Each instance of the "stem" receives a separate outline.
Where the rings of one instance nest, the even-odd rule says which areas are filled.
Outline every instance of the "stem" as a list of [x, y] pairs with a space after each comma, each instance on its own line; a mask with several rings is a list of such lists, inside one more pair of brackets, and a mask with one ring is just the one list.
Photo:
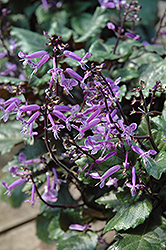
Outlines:
[[78, 184], [82, 184], [82, 183], [73, 172], [70, 172], [72, 171], [61, 162], [57, 159], [53, 153], [53, 152], [49, 143], [48, 135], [47, 126], [48, 128], [47, 113], [47, 108], [45, 109], [44, 122], [44, 128], [45, 140], [46, 146], [49, 152], [52, 159], [55, 163], [57, 165], [62, 168], [74, 179], [75, 179]]
[[[52, 208], [65, 208], [63, 209], [70, 208], [75, 208], [79, 207], [84, 206], [84, 204], [72, 205], [64, 205], [58, 204], [60, 205], [56, 204], [51, 204], [44, 200], [39, 192], [37, 186], [36, 188], [36, 184], [35, 186], [35, 190], [39, 198], [43, 203]], [[35, 183], [33, 179], [32, 180], [32, 181], [35, 185]]]
[[143, 101], [143, 106], [146, 116], [145, 116], [147, 127], [148, 134], [149, 136], [149, 140], [151, 144], [151, 145], [156, 152], [159, 153], [159, 150], [157, 146], [154, 141], [151, 130], [149, 115], [147, 108], [146, 101], [143, 94], [142, 90], [140, 90], [140, 94]]

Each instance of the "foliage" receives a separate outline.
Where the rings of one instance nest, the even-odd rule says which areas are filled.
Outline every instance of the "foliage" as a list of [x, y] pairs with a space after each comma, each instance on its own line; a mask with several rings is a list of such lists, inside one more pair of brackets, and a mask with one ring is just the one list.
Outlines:
[[[0, 2], [0, 89], [0, 154], [9, 153], [18, 143], [24, 146], [3, 169], [5, 173], [0, 188], [0, 198], [14, 207], [19, 207], [24, 200], [30, 202], [32, 207], [40, 200], [41, 214], [36, 218], [37, 236], [48, 244], [56, 242], [58, 250], [81, 249], [90, 250], [119, 249], [165, 249], [166, 227], [166, 127], [165, 77], [166, 67], [165, 21], [166, 13], [159, 19], [157, 15], [158, 8], [157, 1], [129, 1], [96, 1], [37, 1], [11, 1], [5, 0]], [[110, 244], [104, 236], [112, 230], [116, 230], [117, 234]], [[95, 228], [96, 221], [101, 221], [100, 229]], [[158, 23], [158, 31], [153, 27]]]

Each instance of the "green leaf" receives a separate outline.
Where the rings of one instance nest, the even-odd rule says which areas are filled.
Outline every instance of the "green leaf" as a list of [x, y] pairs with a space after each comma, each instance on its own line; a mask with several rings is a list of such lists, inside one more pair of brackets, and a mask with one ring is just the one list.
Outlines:
[[106, 46], [99, 40], [97, 40], [90, 46], [89, 51], [92, 55], [89, 59], [91, 61], [95, 61], [99, 63], [103, 62], [106, 59], [115, 60], [119, 58], [119, 56], [113, 54], [109, 51], [108, 51]]
[[142, 249], [151, 250], [158, 250], [156, 249], [165, 250], [166, 248], [166, 240], [165, 242], [166, 236], [166, 219], [162, 217], [160, 218], [159, 218], [156, 213], [154, 216], [149, 218], [144, 224], [134, 230], [133, 233], [127, 234], [122, 234], [115, 236], [116, 243], [108, 248], [108, 250], [144, 250]]
[[97, 203], [101, 205], [105, 205], [105, 208], [114, 208], [114, 212], [115, 210], [117, 211], [122, 204], [122, 202], [118, 200], [116, 196], [112, 190], [110, 193], [106, 194], [103, 196], [102, 196], [96, 200]]
[[125, 41], [124, 41], [118, 45], [116, 52], [116, 54], [118, 54], [120, 58], [119, 61], [120, 62], [125, 62], [129, 57], [132, 53], [133, 51], [133, 47], [138, 47], [138, 48], [143, 46], [139, 41], [135, 41], [135, 40], [130, 39]]
[[44, 242], [48, 244], [52, 243], [53, 241], [49, 238], [49, 234], [48, 227], [50, 223], [52, 218], [50, 218], [46, 217], [41, 214], [42, 215], [38, 215], [36, 219], [36, 220], [37, 236]]
[[150, 202], [146, 199], [142, 200], [144, 201], [138, 201], [132, 204], [126, 203], [123, 204], [119, 209], [116, 214], [106, 225], [104, 231], [105, 232], [109, 231], [113, 229], [118, 230], [116, 231], [122, 230], [126, 230], [130, 228], [134, 228], [138, 226], [140, 224], [142, 224], [149, 215], [152, 210], [152, 206]]
[[152, 176], [156, 179], [158, 179], [158, 181], [161, 177], [162, 173], [166, 173], [166, 152], [162, 152], [157, 155], [156, 159], [153, 159], [149, 157], [148, 158], [150, 164], [146, 169], [147, 173]]
[[85, 31], [82, 35], [82, 36], [75, 40], [76, 43], [87, 41], [89, 38], [94, 37], [99, 33], [102, 31], [100, 30], [106, 26], [106, 22], [109, 20], [109, 16], [107, 12], [103, 9], [99, 7], [97, 7], [91, 19], [90, 21], [89, 19], [89, 25], [87, 25], [87, 27]]
[[22, 128], [22, 127], [18, 121], [11, 121], [13, 122], [1, 123], [0, 126], [0, 152], [2, 155], [6, 153], [9, 153], [14, 146], [15, 145], [23, 141], [23, 136], [20, 132]]
[[132, 53], [132, 57], [130, 58], [133, 63], [135, 64], [137, 69], [139, 68], [139, 72], [140, 70], [142, 73], [141, 69], [143, 66], [148, 65], [148, 66], [153, 63], [162, 60], [161, 56], [157, 55], [159, 54], [147, 52], [148, 53], [141, 53], [143, 52], [139, 50], [134, 53]]
[[16, 39], [18, 43], [18, 45], [22, 51], [29, 54], [30, 53], [32, 53], [36, 51], [42, 50], [46, 50], [46, 48], [45, 43], [49, 41], [48, 40], [44, 35], [41, 35], [35, 32], [33, 32], [29, 30], [24, 29], [16, 27], [13, 27], [11, 33], [11, 34], [15, 40]]
[[76, 232], [75, 231], [68, 233], [63, 239], [63, 240], [59, 242], [57, 246], [57, 250], [91, 250], [95, 250], [97, 245], [98, 237], [96, 233], [89, 231], [85, 233], [81, 232]]
[[[152, 89], [156, 82], [157, 81], [161, 81], [163, 88], [165, 88], [166, 86], [166, 59], [162, 60], [158, 61], [160, 62], [156, 62], [151, 64], [144, 70], [140, 76], [139, 81], [142, 80], [144, 81], [146, 85], [144, 89], [143, 90], [144, 97], [148, 97], [149, 95], [149, 89]], [[160, 93], [156, 93], [160, 96], [162, 94]]]
[[87, 27], [89, 24], [91, 17], [92, 19], [92, 14], [88, 13], [83, 13], [78, 16], [73, 16], [71, 19], [71, 24], [72, 28], [78, 35], [82, 35], [87, 29]]
[[134, 68], [128, 67], [129, 68], [117, 69], [119, 70], [114, 70], [112, 74], [113, 78], [116, 79], [119, 77], [121, 77], [121, 82], [124, 82], [129, 81], [135, 78], [138, 78], [140, 75], [138, 70]]
[[18, 78], [16, 78], [5, 76], [0, 76], [0, 83], [8, 84], [9, 83], [16, 85], [18, 85], [26, 80], [22, 80]]
[[48, 227], [49, 234], [49, 238], [52, 240], [56, 240], [56, 241], [61, 238], [65, 235], [65, 232], [60, 228], [59, 221], [59, 216], [55, 216], [51, 221]]
[[149, 52], [154, 52], [159, 55], [161, 55], [159, 56], [165, 55], [166, 51], [165, 53], [165, 49], [163, 45], [157, 46], [159, 45], [153, 45], [149, 44], [145, 46], [145, 50]]

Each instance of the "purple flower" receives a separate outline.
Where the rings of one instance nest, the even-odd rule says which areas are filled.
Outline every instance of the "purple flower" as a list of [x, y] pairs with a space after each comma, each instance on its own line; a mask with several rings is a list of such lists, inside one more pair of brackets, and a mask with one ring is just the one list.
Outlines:
[[87, 224], [83, 225], [77, 224], [71, 224], [69, 227], [70, 231], [71, 230], [84, 231], [91, 227], [91, 226]]
[[59, 179], [56, 171], [55, 168], [52, 168], [53, 174], [54, 174], [54, 178], [52, 184], [52, 189], [56, 183], [56, 191], [58, 192], [60, 188], [60, 186], [62, 182], [65, 183], [67, 182], [64, 180]]
[[149, 155], [154, 155], [158, 153], [154, 150], [149, 150], [146, 152], [145, 152], [137, 146], [136, 145], [132, 145], [131, 148], [132, 150], [140, 155], [139, 157], [142, 158], [144, 163], [147, 168], [149, 163], [151, 165], [147, 157], [151, 156]]
[[7, 194], [8, 192], [7, 196], [10, 197], [11, 195], [11, 190], [20, 185], [26, 182], [26, 179], [22, 178], [18, 179], [8, 186], [8, 183], [4, 181], [3, 180], [2, 184], [7, 190]]
[[[120, 170], [121, 166], [120, 168], [120, 165], [116, 165], [114, 166], [109, 169], [101, 176], [97, 173], [93, 173], [89, 174], [93, 177], [92, 178], [96, 179], [100, 179], [100, 182], [98, 184], [100, 183], [100, 188], [103, 188], [105, 183], [105, 180], [111, 175]], [[108, 182], [109, 184], [109, 181]], [[107, 183], [106, 184], [107, 186]]]
[[125, 170], [128, 169], [128, 168], [130, 164], [128, 162], [128, 151], [126, 151], [126, 155], [125, 162], [123, 162], [123, 167], [124, 165]]
[[79, 81], [82, 82], [83, 80], [83, 79], [80, 75], [70, 68], [66, 68], [65, 71], [65, 72], [75, 78]]
[[79, 62], [80, 62], [82, 69], [86, 70], [86, 66], [85, 65], [86, 59], [90, 57], [91, 55], [88, 51], [83, 58], [82, 58], [73, 52], [66, 50], [63, 52], [64, 55]]
[[9, 113], [11, 112], [12, 113], [17, 113], [18, 111], [19, 104], [21, 103], [21, 100], [15, 97], [9, 99], [8, 100], [1, 103], [2, 105], [0, 106], [0, 110], [5, 114], [0, 118], [4, 120], [5, 123], [7, 121], [9, 117]]
[[35, 203], [36, 202], [40, 202], [34, 199], [35, 193], [35, 183], [32, 183], [31, 197], [31, 199], [30, 200], [26, 200], [23, 202], [30, 202], [31, 203], [31, 207], [33, 207]]
[[48, 118], [51, 123], [52, 127], [48, 128], [48, 130], [51, 130], [53, 132], [54, 136], [54, 138], [57, 139], [55, 140], [60, 139], [58, 135], [58, 132], [65, 127], [64, 125], [60, 124], [55, 124], [53, 119], [51, 115], [52, 114], [48, 114]]
[[[37, 72], [38, 69], [46, 62], [50, 59], [50, 55], [48, 54], [46, 53], [48, 52], [41, 50], [43, 51], [38, 51], [28, 55], [25, 53], [21, 51], [18, 54], [18, 56], [22, 59], [20, 60], [24, 60], [23, 65], [25, 65], [30, 64], [32, 68], [34, 68], [35, 69], [32, 74]], [[41, 57], [42, 57], [38, 62], [36, 65], [35, 63], [30, 60], [32, 59], [37, 58]]]
[[115, 30], [115, 26], [112, 22], [108, 22], [107, 25], [108, 29]]
[[126, 32], [125, 35], [130, 38], [134, 40], [138, 40], [141, 39], [141, 36], [134, 34], [135, 33]]
[[39, 158], [37, 158], [26, 160], [26, 157], [24, 153], [20, 153], [19, 156], [19, 160], [22, 164], [29, 165], [34, 164], [35, 162], [35, 164], [43, 162], [43, 159]]
[[119, 120], [118, 123], [120, 126], [120, 127], [123, 131], [122, 135], [121, 133], [122, 138], [125, 137], [126, 142], [128, 146], [131, 146], [132, 140], [132, 138], [131, 138], [134, 134], [133, 130], [134, 131], [137, 127], [137, 124], [135, 123], [133, 123], [128, 126], [124, 126], [124, 125], [122, 120]]
[[69, 79], [65, 78], [64, 74], [61, 72], [60, 71], [60, 75], [62, 80], [60, 83], [60, 86], [64, 88], [64, 90], [66, 93], [71, 95], [72, 96], [70, 92], [68, 91], [71, 90], [74, 88], [72, 87], [78, 85], [78, 81], [77, 81], [74, 79]]
[[112, 186], [113, 185], [116, 189], [118, 186], [118, 182], [117, 184], [118, 180], [117, 178], [112, 178], [110, 177], [106, 184], [108, 187]]
[[22, 105], [19, 109], [17, 113], [17, 115], [16, 119], [19, 120], [19, 119], [22, 120], [21, 116], [22, 112], [29, 112], [27, 113], [34, 111], [36, 111], [40, 109], [40, 106], [36, 104], [31, 104], [33, 105]]
[[116, 153], [117, 155], [117, 151], [113, 151], [111, 152], [110, 152], [103, 157], [98, 158], [95, 162], [97, 163], [101, 163], [105, 161], [109, 158], [115, 155]]
[[41, 0], [43, 8], [45, 11], [46, 12], [48, 12], [49, 8], [51, 8], [52, 4], [48, 4], [47, 0]]
[[16, 76], [15, 75], [15, 71], [17, 70], [17, 65], [15, 64], [9, 63], [11, 62], [7, 62], [5, 63], [6, 69], [5, 71], [0, 73], [0, 75], [4, 76], [9, 75], [12, 77]]
[[44, 189], [45, 189], [43, 194], [42, 196], [43, 200], [52, 202], [56, 202], [58, 198], [57, 197], [58, 193], [57, 192], [54, 188], [54, 185], [50, 186], [50, 177], [48, 171], [46, 174], [47, 182], [47, 186], [44, 187]]
[[137, 188], [138, 190], [140, 186], [141, 188], [141, 186], [144, 187], [146, 186], [140, 184], [136, 184], [136, 177], [135, 168], [133, 165], [132, 170], [132, 184], [126, 183], [126, 184], [130, 189], [131, 195], [134, 196]]

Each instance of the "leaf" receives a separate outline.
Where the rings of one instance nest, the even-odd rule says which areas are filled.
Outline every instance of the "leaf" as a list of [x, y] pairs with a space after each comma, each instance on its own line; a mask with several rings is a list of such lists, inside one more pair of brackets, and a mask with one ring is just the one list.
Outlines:
[[104, 231], [104, 233], [113, 229], [118, 230], [116, 231], [122, 230], [126, 230], [132, 227], [133, 228], [137, 227], [140, 223], [141, 225], [149, 215], [152, 210], [152, 206], [150, 202], [146, 199], [142, 200], [144, 201], [138, 201], [132, 204], [126, 203], [123, 204], [119, 209], [116, 214], [106, 225]]
[[105, 205], [105, 208], [113, 208], [117, 211], [122, 204], [123, 203], [119, 201], [113, 191], [109, 192], [111, 193], [106, 194], [103, 196], [102, 196], [96, 200], [97, 203], [101, 205]]
[[150, 164], [146, 169], [147, 173], [152, 176], [156, 179], [158, 179], [158, 181], [161, 177], [162, 173], [166, 173], [166, 152], [162, 152], [157, 155], [156, 159], [151, 159], [153, 158], [148, 157], [148, 159], [150, 163]]
[[36, 223], [37, 235], [39, 238], [40, 239], [44, 242], [48, 244], [52, 243], [53, 241], [49, 238], [49, 234], [48, 227], [51, 221], [51, 218], [46, 217], [41, 214], [42, 215], [38, 215], [36, 219]]
[[133, 47], [138, 47], [138, 48], [143, 46], [139, 41], [135, 41], [135, 40], [130, 39], [128, 40], [122, 42], [124, 43], [120, 43], [117, 48], [116, 52], [119, 56], [120, 57], [119, 62], [125, 62], [129, 57], [132, 53], [133, 51]]
[[15, 121], [11, 121], [13, 122], [1, 123], [0, 126], [0, 152], [2, 155], [6, 153], [9, 153], [14, 146], [15, 145], [23, 141], [23, 136], [20, 132], [22, 127], [19, 122]]
[[159, 56], [165, 55], [165, 50], [163, 45], [153, 45], [149, 44], [145, 46], [145, 50], [149, 52], [154, 52], [159, 55], [161, 55]]
[[107, 249], [110, 250], [134, 250], [132, 249], [139, 250], [144, 250], [142, 249], [151, 250], [158, 250], [156, 249], [165, 250], [166, 248], [166, 240], [165, 242], [166, 236], [166, 219], [163, 217], [159, 218], [158, 214], [154, 214], [154, 216], [149, 218], [145, 223], [134, 230], [133, 233], [127, 234], [122, 234], [115, 236], [115, 240], [118, 240], [114, 244]]
[[[162, 60], [158, 61], [160, 62], [155, 62], [151, 64], [144, 70], [140, 76], [139, 81], [142, 80], [144, 81], [146, 85], [144, 89], [143, 90], [144, 97], [148, 97], [149, 95], [149, 89], [152, 89], [156, 82], [157, 81], [161, 81], [163, 89], [164, 88], [166, 87], [166, 59]], [[158, 96], [162, 95], [160, 94], [162, 93], [158, 92]]]
[[83, 13], [78, 16], [73, 16], [71, 19], [71, 24], [72, 28], [78, 35], [82, 35], [86, 30], [88, 25], [89, 25], [90, 19], [92, 18], [92, 14], [88, 13], [84, 12], [86, 13]]
[[18, 45], [22, 51], [29, 54], [30, 53], [32, 53], [36, 51], [42, 50], [46, 50], [46, 48], [45, 43], [49, 41], [48, 40], [44, 35], [41, 35], [35, 32], [33, 32], [29, 30], [24, 29], [16, 27], [13, 27], [11, 33], [11, 34], [15, 40], [16, 39], [18, 43]]
[[18, 85], [26, 80], [22, 80], [18, 78], [9, 77], [5, 76], [0, 76], [0, 83], [8, 84], [9, 83], [13, 84]]
[[73, 231], [74, 232], [69, 232], [63, 239], [63, 240], [59, 242], [57, 246], [57, 250], [91, 250], [95, 250], [98, 241], [98, 237], [96, 233], [89, 231], [85, 233], [81, 232], [77, 232]]
[[140, 67], [142, 68], [143, 66], [148, 64], [148, 66], [152, 63], [157, 62], [161, 60], [162, 60], [161, 56], [157, 55], [159, 54], [147, 52], [146, 53], [142, 53], [142, 51], [138, 50], [140, 51], [136, 51], [135, 53], [132, 53], [132, 57], [130, 58], [134, 64], [135, 64], [137, 69], [139, 68], [139, 72], [141, 70]]
[[59, 215], [57, 216], [55, 216], [51, 221], [48, 227], [49, 234], [49, 238], [52, 240], [56, 240], [56, 241], [61, 238], [65, 235], [65, 232], [60, 228], [59, 221]]
[[125, 68], [116, 70], [113, 71], [112, 76], [114, 79], [118, 79], [116, 78], [121, 77], [121, 82], [124, 82], [129, 81], [135, 78], [138, 78], [139, 76], [140, 75], [138, 70], [134, 68], [128, 67], [129, 68]]
[[103, 9], [99, 7], [97, 7], [91, 19], [90, 21], [89, 19], [89, 26], [88, 24], [86, 31], [82, 34], [83, 35], [74, 41], [77, 43], [87, 41], [89, 38], [94, 37], [99, 33], [102, 31], [100, 30], [106, 26], [106, 22], [109, 20], [109, 16], [107, 12]]
[[107, 59], [111, 60], [115, 60], [119, 58], [119, 56], [113, 54], [109, 51], [108, 51], [106, 46], [99, 40], [97, 40], [93, 43], [92, 43], [89, 49], [89, 52], [93, 55], [88, 59], [91, 61], [95, 61], [99, 63], [100, 63]]

